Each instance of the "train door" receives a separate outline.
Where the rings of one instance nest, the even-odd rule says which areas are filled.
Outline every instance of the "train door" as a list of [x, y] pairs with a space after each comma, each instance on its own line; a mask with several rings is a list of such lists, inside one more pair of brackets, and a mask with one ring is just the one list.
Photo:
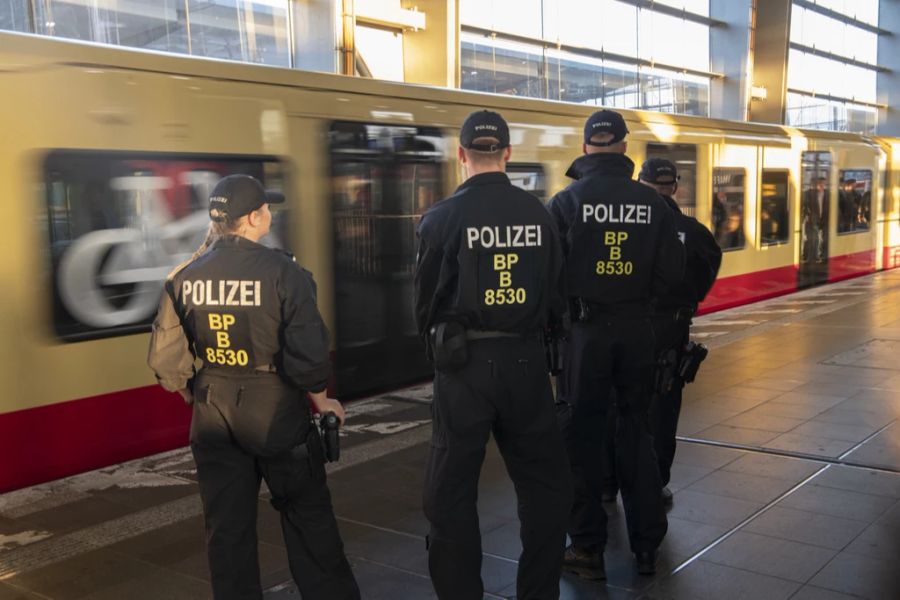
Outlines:
[[335, 297], [336, 391], [341, 398], [422, 379], [432, 372], [425, 358], [423, 345], [417, 334], [413, 306], [413, 282], [416, 250], [415, 229], [420, 215], [442, 196], [443, 142], [440, 132], [433, 128], [340, 122], [333, 124], [330, 133], [334, 251], [333, 270]]
[[800, 251], [798, 275], [798, 287], [802, 288], [827, 282], [828, 278], [829, 238], [831, 217], [830, 202], [830, 177], [832, 164], [831, 153], [819, 151], [802, 152], [801, 172], [800, 225]]

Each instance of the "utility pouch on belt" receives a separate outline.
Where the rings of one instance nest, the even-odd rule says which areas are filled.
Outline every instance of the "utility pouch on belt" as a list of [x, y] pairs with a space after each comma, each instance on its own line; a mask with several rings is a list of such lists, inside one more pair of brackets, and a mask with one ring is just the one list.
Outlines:
[[708, 349], [704, 344], [689, 341], [685, 347], [684, 353], [678, 369], [678, 376], [686, 383], [693, 382], [699, 369], [701, 363], [708, 356]]
[[564, 346], [565, 340], [560, 338], [554, 331], [548, 331], [543, 334], [543, 341], [548, 371], [551, 375], [559, 375], [563, 369], [563, 364]]
[[676, 376], [676, 370], [680, 371], [681, 364], [677, 360], [677, 354], [676, 350], [670, 348], [659, 357], [656, 371], [655, 384], [655, 391], [662, 395], [667, 394], [671, 389]]
[[468, 357], [466, 341], [466, 330], [461, 324], [451, 321], [434, 325], [430, 331], [430, 343], [436, 368], [445, 372], [453, 372], [466, 364]]

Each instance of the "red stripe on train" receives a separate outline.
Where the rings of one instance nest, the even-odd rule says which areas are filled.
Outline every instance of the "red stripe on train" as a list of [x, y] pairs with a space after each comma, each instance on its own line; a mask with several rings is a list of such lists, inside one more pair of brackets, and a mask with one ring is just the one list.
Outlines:
[[865, 251], [833, 257], [829, 261], [829, 281], [834, 282], [871, 273], [876, 270], [876, 251], [874, 248]]
[[16, 489], [187, 445], [191, 411], [178, 394], [171, 394], [154, 385], [13, 412], [0, 415], [0, 454], [3, 458], [3, 467], [0, 471], [0, 492]]
[[883, 258], [883, 269], [890, 269], [900, 267], [900, 246], [892, 246], [888, 247], [884, 247]]
[[797, 290], [797, 267], [793, 265], [718, 279], [700, 307], [698, 314], [705, 314], [790, 293]]
[[[0, 414], [0, 456], [4, 457], [0, 474], [0, 493], [184, 446], [188, 443], [188, 434], [191, 412], [178, 395], [169, 393], [154, 385], [13, 412]], [[789, 266], [719, 279], [699, 310], [703, 314], [789, 293], [797, 289], [797, 266]], [[830, 262], [830, 281], [866, 274], [875, 269], [875, 250], [833, 257]], [[900, 247], [885, 248], [885, 268], [900, 266]]]
[[[797, 290], [798, 266], [793, 265], [718, 279], [699, 309], [699, 314], [705, 314], [787, 294]], [[830, 257], [829, 262], [829, 281], [833, 282], [874, 272], [876, 268], [875, 260], [876, 256], [874, 249], [856, 253]]]

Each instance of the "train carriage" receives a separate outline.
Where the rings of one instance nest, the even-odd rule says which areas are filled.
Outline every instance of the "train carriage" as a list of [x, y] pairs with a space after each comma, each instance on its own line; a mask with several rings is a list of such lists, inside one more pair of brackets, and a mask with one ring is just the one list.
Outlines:
[[[581, 147], [582, 124], [594, 107], [498, 96], [135, 51], [0, 32], [0, 88], [3, 98], [0, 192], [8, 225], [0, 242], [2, 271], [0, 370], [6, 389], [0, 400], [0, 492], [186, 444], [190, 412], [178, 397], [159, 389], [145, 364], [147, 335], [165, 274], [199, 245], [207, 223], [205, 200], [211, 185], [222, 175], [247, 171], [287, 194], [287, 207], [276, 215], [270, 244], [289, 248], [319, 281], [319, 306], [334, 335], [334, 394], [344, 399], [426, 378], [429, 370], [412, 319], [412, 284], [417, 216], [460, 183], [455, 151], [458, 126], [472, 109], [488, 108], [502, 112], [509, 122], [514, 149], [509, 171], [512, 180], [545, 200], [566, 184], [565, 171]], [[665, 156], [678, 163], [682, 176], [678, 202], [711, 229], [726, 250], [721, 275], [703, 310], [710, 311], [900, 264], [897, 173], [892, 167], [897, 141], [638, 111], [623, 111], [630, 129], [629, 154], [638, 164], [647, 156]]]

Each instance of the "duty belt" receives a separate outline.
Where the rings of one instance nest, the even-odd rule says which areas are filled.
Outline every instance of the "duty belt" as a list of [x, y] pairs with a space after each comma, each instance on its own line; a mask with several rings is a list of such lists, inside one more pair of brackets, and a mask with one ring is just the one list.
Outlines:
[[658, 309], [657, 314], [666, 317], [670, 317], [676, 321], [687, 321], [691, 319], [695, 313], [693, 307], [683, 306], [682, 307], [670, 308], [664, 308]]
[[277, 369], [274, 365], [268, 364], [251, 367], [226, 366], [211, 364], [204, 362], [202, 368], [206, 370], [225, 371], [236, 373], [243, 373], [245, 374], [253, 372], [266, 373], [278, 373]]
[[631, 318], [644, 318], [648, 317], [653, 313], [652, 308], [649, 302], [643, 301], [626, 302], [613, 304], [605, 304], [578, 297], [573, 298], [574, 305], [573, 309], [574, 321], [579, 322], [590, 321], [592, 316], [616, 317]]
[[497, 338], [507, 338], [526, 339], [533, 338], [537, 339], [537, 334], [531, 335], [514, 332], [501, 331], [497, 330], [466, 330], [466, 339], [470, 341]]

